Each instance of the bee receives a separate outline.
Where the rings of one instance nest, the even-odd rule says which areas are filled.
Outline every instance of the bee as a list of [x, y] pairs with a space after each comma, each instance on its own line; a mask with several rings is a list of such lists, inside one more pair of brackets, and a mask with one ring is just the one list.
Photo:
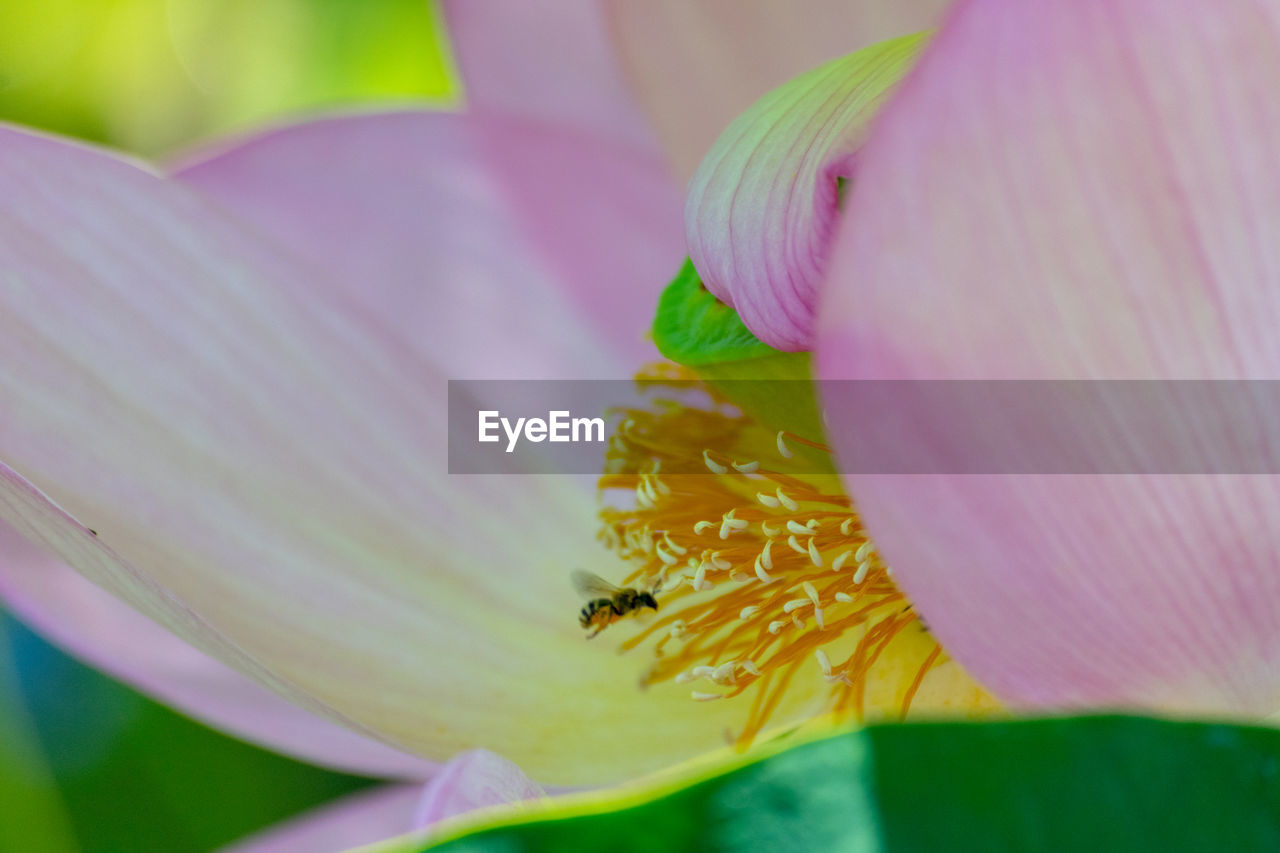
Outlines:
[[571, 576], [574, 588], [589, 601], [581, 610], [579, 617], [580, 626], [585, 629], [596, 628], [587, 638], [592, 638], [609, 625], [630, 614], [646, 607], [657, 610], [658, 604], [654, 596], [659, 590], [656, 586], [650, 593], [631, 588], [620, 588], [592, 573], [582, 570], [575, 570]]

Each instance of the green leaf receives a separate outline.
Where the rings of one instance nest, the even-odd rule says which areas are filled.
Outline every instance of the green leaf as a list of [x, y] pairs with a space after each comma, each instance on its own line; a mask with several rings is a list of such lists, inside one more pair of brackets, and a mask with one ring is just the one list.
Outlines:
[[553, 803], [527, 823], [498, 825], [423, 845], [380, 846], [384, 851], [585, 851], [751, 850], [986, 853], [1073, 850], [1102, 851], [1280, 851], [1280, 731], [1266, 728], [1113, 716], [993, 722], [879, 725], [800, 745], [678, 789], [629, 796], [615, 811], [598, 811], [601, 798]]

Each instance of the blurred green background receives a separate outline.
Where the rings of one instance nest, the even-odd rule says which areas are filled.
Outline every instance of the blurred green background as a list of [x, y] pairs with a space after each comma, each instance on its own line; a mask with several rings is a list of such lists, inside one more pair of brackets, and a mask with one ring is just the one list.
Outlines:
[[[451, 106], [457, 89], [437, 7], [420, 0], [0, 0], [0, 120], [32, 126], [148, 156], [164, 155], [223, 134], [240, 132], [328, 110]], [[69, 659], [0, 610], [0, 853], [205, 853], [371, 782], [303, 765], [220, 735]]]
[[150, 156], [211, 136], [256, 126], [312, 110], [357, 105], [365, 108], [407, 104], [448, 105], [455, 89], [437, 7], [426, 0], [39, 0], [0, 0], [0, 118], [106, 143]]

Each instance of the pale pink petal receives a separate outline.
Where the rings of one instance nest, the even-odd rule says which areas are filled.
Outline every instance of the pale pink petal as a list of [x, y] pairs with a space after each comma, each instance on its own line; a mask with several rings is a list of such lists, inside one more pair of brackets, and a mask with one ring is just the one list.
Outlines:
[[721, 131], [755, 100], [791, 78], [862, 47], [896, 36], [919, 32], [937, 24], [947, 0], [811, 0], [796, 4], [765, 0], [612, 0], [613, 31], [630, 78], [680, 177], [690, 177]]
[[545, 796], [542, 789], [528, 780], [516, 765], [487, 750], [472, 750], [461, 754], [439, 770], [426, 786], [389, 786], [352, 795], [257, 834], [223, 850], [222, 853], [336, 853], [424, 829], [441, 820], [481, 808], [516, 803]]
[[479, 749], [462, 753], [434, 775], [424, 791], [415, 815], [415, 828], [426, 827], [438, 821], [479, 808], [541, 798], [544, 794], [543, 790], [527, 778], [518, 766], [490, 751]]
[[[511, 119], [417, 112], [388, 115], [338, 117], [281, 129], [221, 150], [193, 156], [177, 177], [326, 270], [393, 333], [446, 369], [450, 377], [579, 376], [587, 364], [599, 376], [628, 377], [640, 363], [657, 357], [646, 337], [657, 295], [678, 268], [684, 253], [679, 193], [656, 158], [564, 128]], [[573, 339], [547, 344], [543, 329], [579, 327]], [[504, 354], [521, 349], [529, 363], [512, 364]], [[608, 351], [619, 357], [611, 362], [589, 354]], [[450, 295], [442, 305], [440, 286]]]
[[48, 639], [86, 663], [207, 724], [257, 744], [307, 761], [342, 770], [376, 776], [425, 779], [434, 769], [432, 764], [364, 737], [299, 708], [254, 681], [191, 646], [18, 535], [10, 526], [0, 521], [0, 597], [5, 606]]
[[[573, 784], [613, 781], [714, 746], [737, 709], [693, 706], [684, 690], [637, 692], [635, 667], [583, 640], [568, 571], [583, 564], [611, 577], [626, 574], [596, 540], [595, 502], [575, 481], [554, 477], [451, 477], [447, 475], [445, 373], [334, 282], [325, 264], [281, 252], [191, 190], [92, 149], [0, 130], [0, 260], [0, 361], [13, 367], [0, 374], [0, 457], [23, 476], [10, 478], [0, 518], [200, 648], [306, 708], [406, 751], [438, 760], [480, 745], [505, 754], [543, 782]], [[457, 292], [511, 311], [529, 307], [527, 335], [513, 345], [481, 333], [470, 345], [493, 348], [484, 368], [516, 375], [588, 375], [609, 369], [609, 350], [590, 344], [590, 330], [573, 325], [567, 307], [526, 280], [461, 279], [425, 266], [422, 276], [441, 309], [423, 320], [422, 335], [453, 335], [446, 325], [470, 319], [449, 301]], [[601, 762], [597, 756], [627, 737], [652, 739], [648, 747]], [[66, 510], [57, 511], [29, 482]]]
[[765, 343], [786, 352], [812, 349], [818, 286], [826, 272], [831, 241], [840, 215], [840, 179], [856, 183], [856, 153], [878, 108], [912, 64], [924, 41], [921, 36], [907, 36], [870, 46], [791, 80], [753, 104], [718, 139], [689, 184], [685, 213], [690, 257], [707, 289], [736, 310], [747, 327]]
[[460, 0], [445, 0], [444, 7], [449, 36], [460, 68], [467, 107], [473, 111], [535, 118], [548, 123], [585, 130], [605, 141], [652, 152], [658, 151], [655, 136], [629, 89], [610, 40], [605, 12], [599, 0], [488, 0], [482, 4]]
[[[1280, 375], [1280, 157], [1280, 103], [1272, 91], [1280, 73], [1280, 7], [1269, 1], [1019, 3], [964, 2], [885, 114], [862, 153], [860, 182], [840, 234], [821, 311], [819, 364], [826, 378], [1274, 378]], [[1280, 702], [1280, 486], [1272, 476], [939, 477], [851, 476], [848, 483], [882, 552], [946, 648], [978, 678], [1008, 700], [1044, 706], [1109, 705], [1272, 713]], [[835, 443], [847, 452], [858, 429], [856, 416], [832, 419]], [[945, 425], [917, 422], [903, 437], [923, 439]]]
[[220, 853], [338, 853], [405, 834], [414, 828], [414, 815], [423, 790], [421, 786], [384, 786], [350, 795], [222, 849]]

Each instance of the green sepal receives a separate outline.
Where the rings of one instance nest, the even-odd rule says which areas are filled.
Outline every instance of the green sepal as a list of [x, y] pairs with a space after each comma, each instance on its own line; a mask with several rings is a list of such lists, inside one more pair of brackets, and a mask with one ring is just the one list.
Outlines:
[[1038, 851], [1230, 851], [1237, 853], [1280, 850], [1280, 731], [1269, 728], [1117, 716], [1000, 721], [879, 725], [800, 745], [696, 780], [676, 790], [664, 784], [646, 795], [624, 790], [555, 800], [520, 823], [511, 810], [489, 812], [487, 828], [454, 824], [451, 834], [431, 845], [378, 845], [378, 851], [462, 853], [575, 850], [584, 853], [685, 850], [747, 850], [988, 853], [1034, 853]]
[[661, 295], [653, 325], [653, 338], [662, 356], [691, 369], [764, 424], [789, 430], [812, 440], [822, 440], [823, 432], [813, 385], [809, 352], [781, 352], [760, 341], [743, 323], [736, 311], [707, 290], [689, 259]]
[[663, 356], [679, 364], [695, 368], [711, 364], [741, 361], [774, 355], [779, 352], [759, 340], [744, 324], [734, 309], [717, 299], [703, 284], [691, 260], [686, 259], [680, 271], [664, 290], [659, 300], [652, 331], [655, 343]]

